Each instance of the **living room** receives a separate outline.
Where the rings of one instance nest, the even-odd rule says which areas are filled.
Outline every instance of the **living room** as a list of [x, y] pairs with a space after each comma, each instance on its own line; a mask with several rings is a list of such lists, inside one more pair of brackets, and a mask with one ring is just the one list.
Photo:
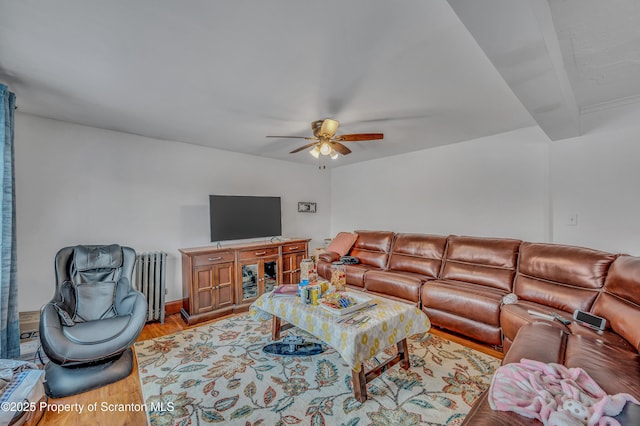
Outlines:
[[[15, 168], [19, 311], [37, 311], [52, 298], [55, 287], [53, 262], [59, 248], [79, 244], [121, 244], [139, 251], [167, 251], [167, 302], [183, 300], [180, 248], [214, 245], [209, 236], [209, 194], [281, 196], [282, 202], [282, 236], [310, 238], [310, 251], [323, 246], [324, 240], [340, 232], [360, 229], [521, 239], [525, 241], [574, 245], [639, 257], [640, 203], [637, 193], [640, 126], [639, 75], [626, 75], [627, 92], [599, 105], [578, 105], [578, 130], [570, 137], [549, 137], [554, 128], [535, 116], [527, 97], [486, 47], [461, 8], [462, 2], [437, 2], [437, 8], [447, 8], [448, 17], [457, 14], [470, 33], [461, 35], [477, 43], [468, 67], [476, 68], [480, 84], [487, 104], [500, 103], [505, 119], [501, 130], [453, 141], [440, 138], [442, 129], [431, 127], [443, 111], [426, 111], [432, 104], [397, 104], [397, 98], [379, 99], [372, 93], [359, 99], [359, 104], [378, 103], [369, 117], [351, 111], [351, 118], [380, 118], [373, 112], [419, 110], [433, 118], [397, 123], [383, 121], [347, 126], [350, 132], [384, 131], [384, 141], [352, 143], [353, 154], [335, 161], [327, 159], [325, 170], [308, 153], [287, 154], [304, 141], [273, 141], [263, 138], [269, 134], [311, 136], [307, 123], [329, 114], [329, 110], [295, 112], [304, 101], [274, 110], [278, 92], [257, 99], [249, 63], [239, 71], [248, 89], [237, 93], [229, 109], [241, 117], [229, 128], [210, 126], [211, 139], [224, 139], [237, 130], [254, 143], [253, 153], [190, 142], [189, 122], [207, 122], [223, 105], [204, 111], [188, 109], [189, 99], [180, 98], [181, 85], [187, 91], [193, 71], [187, 66], [175, 81], [158, 81], [153, 87], [164, 88], [166, 109], [156, 110], [156, 119], [168, 123], [175, 119], [186, 131], [143, 133], [133, 123], [146, 121], [143, 112], [156, 102], [135, 96], [121, 99], [123, 112], [113, 111], [113, 104], [79, 96], [72, 86], [83, 81], [62, 81], [55, 57], [42, 57], [42, 73], [52, 78], [46, 86], [32, 64], [15, 53], [15, 38], [28, 37], [18, 31], [19, 15], [3, 14], [1, 39], [0, 80], [16, 93], [18, 107], [15, 118]], [[104, 95], [114, 83], [108, 76], [132, 70], [127, 68], [107, 70], [79, 57], [73, 61], [91, 83], [102, 87], [95, 92]], [[395, 126], [411, 128], [402, 136], [416, 145], [408, 151], [377, 155], [402, 137]], [[56, 31], [53, 19], [31, 38], [36, 46]], [[249, 111], [278, 115], [295, 122], [266, 120], [264, 116], [241, 114], [245, 103]], [[316, 213], [298, 213], [297, 204], [302, 201], [317, 203]], [[439, 125], [475, 129], [471, 115], [469, 121], [449, 123], [444, 120]], [[393, 86], [413, 102], [425, 93], [410, 94], [410, 88]], [[329, 97], [347, 91], [349, 81], [340, 81]], [[69, 103], [58, 116], [53, 111], [61, 98]], [[304, 31], [304, 18], [297, 16], [296, 31]], [[206, 97], [230, 99], [230, 94], [209, 93]], [[91, 107], [96, 108], [85, 115], [69, 113]], [[229, 78], [229, 71], [218, 77], [206, 66], [211, 78]], [[291, 66], [314, 66], [303, 61], [286, 63]], [[140, 85], [154, 77], [136, 75]], [[315, 70], [318, 87], [327, 81]], [[0, 7], [10, 11], [14, 6], [3, 0]], [[234, 33], [234, 43], [250, 42]], [[82, 53], [94, 49], [79, 42]], [[146, 53], [141, 50], [130, 53], [138, 59]], [[89, 24], [77, 23], [78, 28], [88, 32]], [[323, 71], [334, 78], [340, 70]], [[31, 11], [28, 17], [48, 20]], [[104, 122], [95, 121], [102, 114], [110, 118]], [[198, 80], [196, 93], [207, 80]], [[570, 128], [574, 123], [569, 119], [562, 124]], [[348, 62], [349, 67], [362, 58], [358, 57]], [[186, 11], [177, 20], [190, 18]], [[638, 41], [637, 31], [628, 39]], [[542, 2], [553, 9], [558, 4]], [[304, 87], [298, 79], [297, 92]]]

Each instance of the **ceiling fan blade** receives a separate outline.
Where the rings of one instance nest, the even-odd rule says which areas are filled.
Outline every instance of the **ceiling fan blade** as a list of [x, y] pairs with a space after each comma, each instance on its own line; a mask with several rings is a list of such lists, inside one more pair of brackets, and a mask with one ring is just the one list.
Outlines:
[[305, 137], [301, 136], [265, 136], [268, 138], [288, 138], [301, 139], [312, 140], [316, 140], [316, 138]]
[[320, 130], [322, 126], [323, 120], [318, 120], [311, 123], [311, 127], [313, 131], [313, 133], [315, 137], [319, 137], [320, 135]]
[[298, 148], [290, 152], [290, 154], [293, 154], [299, 152], [317, 144], [318, 142], [316, 141]]
[[334, 119], [326, 118], [328, 119], [323, 120], [319, 133], [321, 135], [331, 138], [334, 136], [338, 128], [339, 124], [340, 123], [336, 120], [332, 120]]
[[338, 142], [333, 141], [332, 143], [331, 141], [331, 146], [339, 153], [343, 155], [346, 155], [352, 152], [351, 150], [344, 145]]
[[383, 139], [384, 134], [380, 133], [361, 133], [359, 134], [349, 134], [336, 136], [334, 139], [336, 141], [344, 141], [348, 142], [353, 141], [359, 141], [378, 140]]

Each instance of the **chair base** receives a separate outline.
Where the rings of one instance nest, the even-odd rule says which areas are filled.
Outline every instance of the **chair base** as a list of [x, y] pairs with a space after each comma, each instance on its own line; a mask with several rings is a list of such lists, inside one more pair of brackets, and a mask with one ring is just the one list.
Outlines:
[[51, 361], [46, 364], [45, 371], [45, 391], [48, 396], [54, 398], [59, 398], [78, 394], [107, 385], [127, 377], [131, 372], [133, 368], [133, 354], [131, 348], [127, 348], [121, 355], [102, 362], [91, 364], [71, 367], [58, 365]]

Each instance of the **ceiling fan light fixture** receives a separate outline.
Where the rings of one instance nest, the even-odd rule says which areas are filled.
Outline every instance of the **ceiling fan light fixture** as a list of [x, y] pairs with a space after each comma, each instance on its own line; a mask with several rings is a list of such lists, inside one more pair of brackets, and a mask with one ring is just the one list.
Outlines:
[[320, 145], [320, 146], [319, 150], [322, 155], [329, 155], [331, 152], [333, 148], [331, 146], [327, 141], [323, 141]]
[[320, 149], [317, 144], [313, 149], [309, 151], [312, 156], [317, 159], [319, 158], [321, 150]]
[[319, 159], [321, 155], [325, 156], [329, 156], [333, 159], [337, 159], [339, 155], [348, 155], [353, 151], [343, 144], [349, 142], [355, 142], [379, 140], [384, 138], [383, 133], [367, 133], [345, 134], [335, 135], [340, 123], [336, 120], [327, 118], [323, 120], [317, 120], [311, 123], [314, 137], [298, 136], [266, 136], [269, 138], [285, 138], [304, 139], [311, 142], [293, 149], [289, 154], [294, 154], [312, 148], [308, 151], [315, 159]]

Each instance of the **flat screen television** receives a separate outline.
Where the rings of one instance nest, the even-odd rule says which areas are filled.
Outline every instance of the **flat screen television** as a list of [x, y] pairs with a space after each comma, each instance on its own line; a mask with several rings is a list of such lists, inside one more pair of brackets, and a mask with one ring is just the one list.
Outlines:
[[211, 242], [230, 240], [280, 236], [282, 232], [281, 223], [281, 197], [259, 196], [245, 196], [209, 195]]

